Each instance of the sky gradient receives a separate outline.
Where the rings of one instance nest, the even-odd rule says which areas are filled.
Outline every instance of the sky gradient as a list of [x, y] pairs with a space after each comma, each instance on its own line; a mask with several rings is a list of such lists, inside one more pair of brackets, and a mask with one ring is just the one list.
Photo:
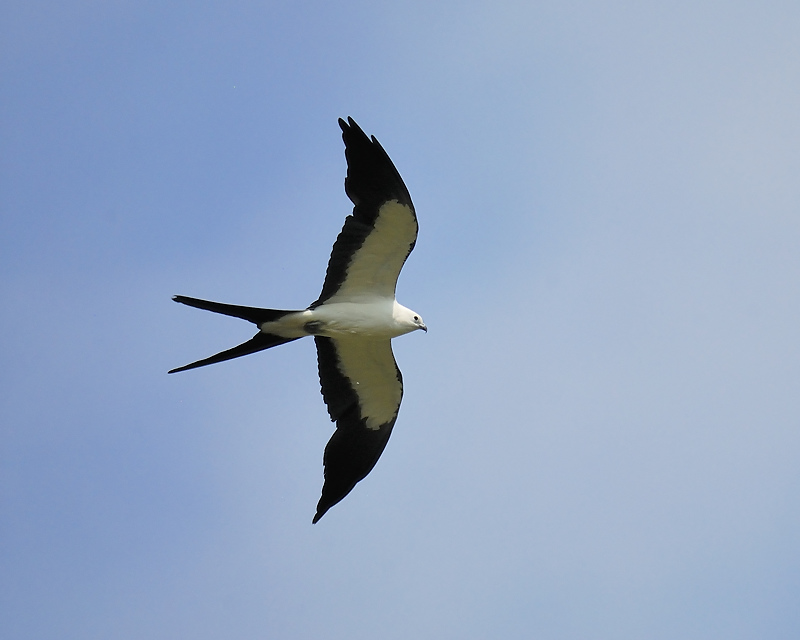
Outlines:
[[[0, 390], [0, 636], [11, 639], [307, 639], [796, 639], [800, 634], [800, 25], [798, 2], [562, 2], [47, 2], [10, 0], [0, 10]], [[422, 314], [429, 328], [393, 341], [406, 392], [392, 439], [374, 471], [316, 525], [310, 523], [322, 484], [322, 452], [333, 428], [320, 395], [313, 340], [302, 340], [256, 355], [168, 377], [166, 371], [240, 343], [253, 334], [248, 323], [175, 305], [173, 293], [264, 308], [303, 308], [318, 297], [332, 244], [351, 206], [342, 189], [346, 167], [337, 119], [349, 115], [383, 144], [409, 187], [421, 225], [418, 243], [399, 279], [398, 300]]]

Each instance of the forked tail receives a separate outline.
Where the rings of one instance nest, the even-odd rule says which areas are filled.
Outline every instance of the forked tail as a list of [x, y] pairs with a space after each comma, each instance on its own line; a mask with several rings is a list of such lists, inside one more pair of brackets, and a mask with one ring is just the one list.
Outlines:
[[[260, 327], [264, 322], [271, 322], [296, 311], [266, 309], [213, 302], [184, 296], [174, 296], [173, 300], [180, 303], [197, 308], [244, 319], [255, 324]], [[288, 338], [259, 331], [253, 338], [237, 346], [209, 357], [169, 371], [168, 373], [174, 373], [224, 361], [253, 353], [298, 339], [299, 338]]]

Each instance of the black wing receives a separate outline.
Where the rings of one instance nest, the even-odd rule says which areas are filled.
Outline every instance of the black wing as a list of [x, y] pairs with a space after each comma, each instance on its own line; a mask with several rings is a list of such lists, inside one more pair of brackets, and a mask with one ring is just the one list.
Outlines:
[[340, 119], [348, 168], [344, 191], [355, 205], [352, 214], [346, 218], [344, 226], [333, 247], [321, 295], [311, 308], [319, 306], [335, 296], [340, 300], [354, 299], [364, 295], [394, 296], [397, 278], [406, 259], [415, 245], [418, 229], [417, 219], [409, 193], [395, 166], [375, 137], [369, 138], [352, 119], [348, 117], [348, 123]]
[[361, 338], [335, 339], [316, 336], [316, 342], [322, 394], [332, 420], [336, 421], [336, 430], [327, 445], [324, 454], [324, 485], [313, 521], [315, 523], [334, 505], [340, 501], [371, 471], [385, 448], [396, 420], [403, 393], [402, 378], [392, 353], [390, 340], [370, 340]]

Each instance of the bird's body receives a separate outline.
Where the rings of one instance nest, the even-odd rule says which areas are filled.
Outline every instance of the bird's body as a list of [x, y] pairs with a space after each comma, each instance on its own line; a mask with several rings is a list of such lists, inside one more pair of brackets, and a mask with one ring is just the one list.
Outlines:
[[343, 302], [327, 303], [316, 308], [293, 312], [273, 321], [264, 322], [258, 326], [262, 332], [293, 339], [311, 335], [333, 338], [345, 338], [349, 336], [357, 336], [365, 338], [394, 338], [420, 328], [419, 324], [412, 319], [419, 316], [393, 299], [381, 298], [373, 298], [358, 302]]
[[395, 300], [397, 276], [416, 241], [418, 225], [414, 208], [403, 181], [388, 156], [375, 138], [368, 138], [352, 119], [340, 120], [349, 168], [344, 189], [355, 205], [333, 248], [320, 298], [304, 310], [287, 311], [225, 304], [176, 295], [173, 300], [187, 305], [248, 320], [258, 326], [259, 331], [249, 342], [169, 372], [177, 372], [231, 359], [309, 336], [315, 337], [323, 398], [337, 427], [324, 452], [325, 483], [313, 522], [317, 522], [328, 509], [347, 495], [372, 469], [383, 451], [396, 419], [403, 393], [402, 377], [392, 354], [391, 339], [418, 329], [428, 330], [420, 316]]

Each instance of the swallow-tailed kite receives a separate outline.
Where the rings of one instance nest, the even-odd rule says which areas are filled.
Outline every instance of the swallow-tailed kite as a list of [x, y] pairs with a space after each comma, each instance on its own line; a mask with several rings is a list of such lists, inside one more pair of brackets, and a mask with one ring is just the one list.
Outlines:
[[344, 191], [355, 205], [333, 247], [320, 298], [303, 311], [274, 310], [218, 303], [178, 295], [172, 299], [186, 305], [247, 320], [257, 325], [260, 331], [248, 342], [169, 372], [174, 373], [246, 355], [307, 336], [315, 336], [322, 395], [336, 429], [324, 451], [324, 486], [313, 520], [314, 524], [334, 505], [343, 499], [372, 469], [385, 448], [398, 414], [403, 392], [402, 377], [391, 350], [391, 339], [419, 329], [428, 331], [421, 317], [395, 300], [396, 282], [403, 265], [415, 244], [419, 225], [409, 193], [395, 166], [375, 137], [369, 138], [351, 118], [340, 121], [348, 164]]

